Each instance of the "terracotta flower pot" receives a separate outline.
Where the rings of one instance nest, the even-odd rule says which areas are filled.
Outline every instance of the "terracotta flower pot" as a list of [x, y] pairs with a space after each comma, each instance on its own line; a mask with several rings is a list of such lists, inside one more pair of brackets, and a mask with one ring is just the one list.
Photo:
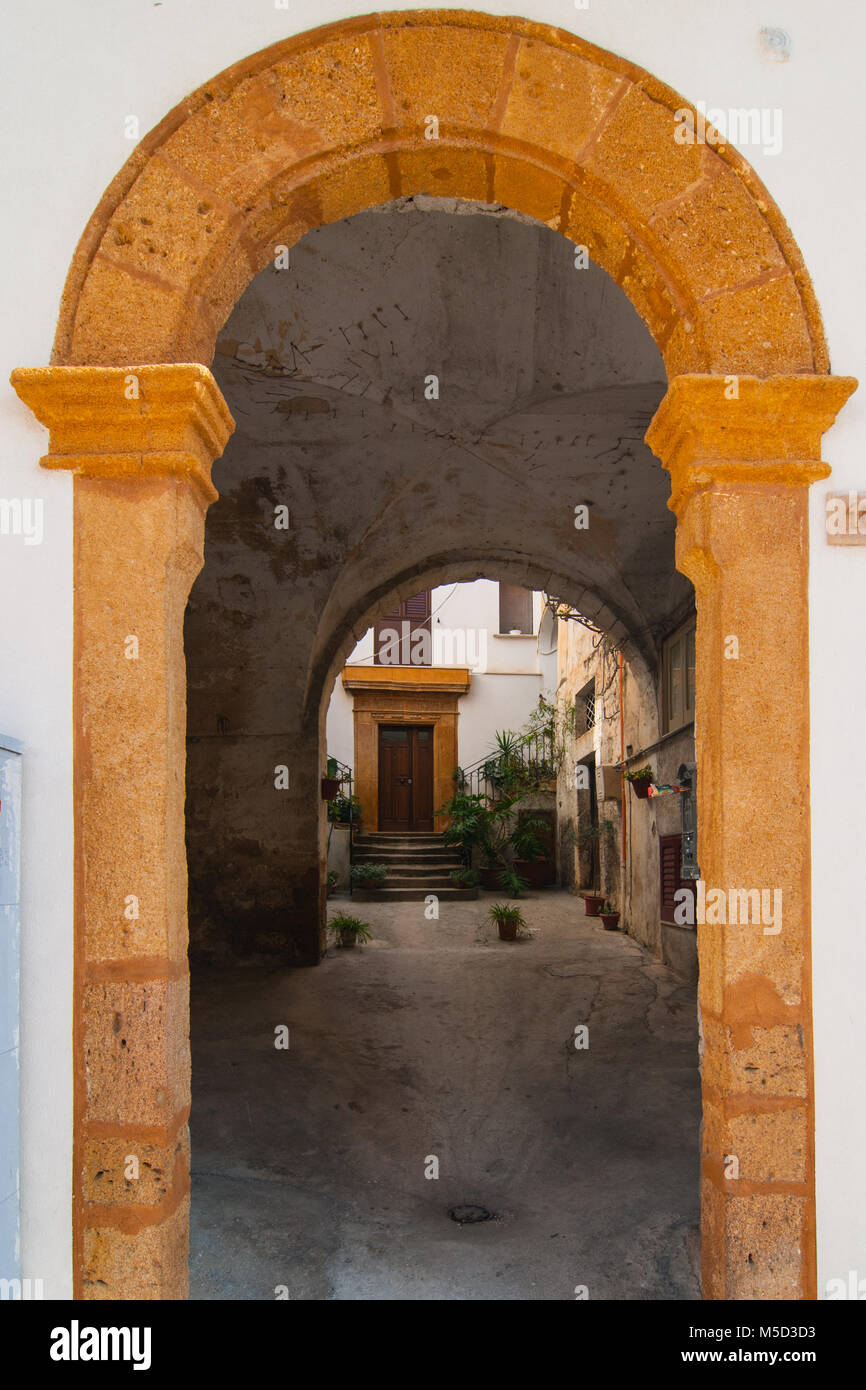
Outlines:
[[618, 911], [611, 913], [600, 913], [600, 915], [605, 931], [613, 931], [617, 930], [620, 914]]
[[598, 917], [600, 909], [604, 902], [604, 896], [592, 894], [587, 894], [584, 899], [586, 912], [587, 916], [594, 917]]
[[542, 858], [530, 861], [514, 859], [514, 867], [519, 875], [525, 879], [531, 888], [543, 888], [548, 883], [550, 876], [550, 865], [547, 859]]
[[630, 784], [636, 796], [640, 799], [648, 799], [649, 788], [653, 780], [648, 777], [642, 777], [630, 781]]
[[499, 864], [494, 866], [482, 866], [479, 871], [482, 888], [486, 891], [496, 891], [500, 889], [501, 885], [500, 877], [502, 872], [502, 868]]
[[515, 941], [517, 938], [518, 927], [516, 922], [509, 923], [500, 921], [498, 925], [499, 936], [502, 941]]
[[339, 780], [335, 778], [323, 777], [321, 780], [321, 799], [328, 801], [333, 801], [338, 794], [340, 786]]

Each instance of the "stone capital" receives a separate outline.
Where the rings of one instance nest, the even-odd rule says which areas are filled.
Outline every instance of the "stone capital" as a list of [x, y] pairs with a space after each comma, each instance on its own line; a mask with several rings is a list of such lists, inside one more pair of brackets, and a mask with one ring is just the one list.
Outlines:
[[745, 482], [805, 486], [830, 474], [830, 466], [821, 461], [821, 438], [858, 384], [855, 378], [811, 375], [759, 377], [692, 374], [674, 377], [646, 433], [646, 442], [672, 476], [672, 494], [668, 506], [678, 514], [691, 495], [718, 482]]
[[9, 378], [18, 395], [50, 433], [49, 451], [41, 460], [42, 467], [66, 469], [82, 476], [134, 480], [170, 475], [186, 478], [206, 506], [218, 496], [210, 477], [212, 462], [221, 455], [236, 424], [209, 369], [196, 363], [106, 367], [60, 366], [15, 369]]

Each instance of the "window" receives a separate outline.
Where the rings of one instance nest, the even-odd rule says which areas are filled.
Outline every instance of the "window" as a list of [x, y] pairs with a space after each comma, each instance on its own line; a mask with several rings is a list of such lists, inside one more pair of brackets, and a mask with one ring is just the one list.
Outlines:
[[682, 835], [659, 836], [660, 876], [660, 916], [663, 923], [675, 925], [674, 913], [678, 904], [675, 896], [680, 889], [687, 888], [694, 892], [694, 883], [683, 879], [681, 875]]
[[695, 621], [693, 619], [667, 639], [663, 647], [663, 733], [671, 732], [693, 720], [695, 712]]
[[584, 733], [594, 728], [596, 721], [596, 707], [595, 684], [592, 680], [575, 695], [575, 734], [578, 738]]
[[517, 633], [531, 635], [534, 631], [533, 616], [533, 591], [513, 584], [499, 583], [499, 634]]
[[394, 611], [378, 619], [374, 631], [374, 664], [395, 665], [432, 665], [431, 614], [431, 589], [400, 602]]

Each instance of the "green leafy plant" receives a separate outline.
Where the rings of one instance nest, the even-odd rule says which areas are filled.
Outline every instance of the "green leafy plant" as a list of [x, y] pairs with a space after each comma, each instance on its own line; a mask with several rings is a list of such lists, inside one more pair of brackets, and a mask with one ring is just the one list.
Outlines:
[[331, 779], [338, 778], [338, 767], [336, 758], [332, 757], [328, 757], [326, 767], [326, 776]]
[[327, 877], [327, 885], [328, 889], [335, 888], [339, 880], [339, 873], [333, 870], [328, 872]]
[[528, 935], [525, 921], [519, 908], [503, 903], [497, 903], [492, 905], [488, 911], [488, 920], [497, 926], [500, 939], [512, 941], [517, 940], [518, 935]]
[[363, 943], [372, 939], [372, 932], [369, 924], [356, 917], [341, 913], [334, 916], [328, 924], [331, 932], [338, 937], [343, 945], [350, 944]]
[[501, 923], [508, 925], [516, 925], [518, 929], [527, 927], [520, 908], [504, 903], [493, 903], [488, 910], [488, 916], [491, 922], [497, 926]]
[[523, 816], [518, 819], [518, 823], [509, 836], [509, 842], [518, 860], [532, 861], [544, 857], [546, 849], [545, 839], [542, 832], [548, 828], [547, 823], [539, 817]]
[[642, 767], [625, 773], [626, 780], [630, 781], [634, 781], [647, 779], [654, 782], [655, 775], [653, 769], [649, 764]]
[[354, 795], [350, 798], [342, 793], [338, 794], [328, 805], [327, 812], [329, 820], [336, 823], [347, 823], [351, 821], [361, 821], [362, 809], [358, 798]]
[[375, 863], [366, 863], [351, 866], [351, 878], [352, 884], [361, 887], [372, 887], [379, 886], [385, 881], [387, 870], [385, 864]]
[[505, 851], [509, 836], [508, 816], [519, 797], [504, 797], [492, 803], [480, 795], [456, 791], [451, 799], [434, 813], [438, 816], [448, 816], [450, 823], [443, 836], [445, 845], [459, 845], [468, 866], [473, 850], [477, 849], [485, 865], [492, 867], [504, 864], [506, 856]]
[[460, 868], [451, 870], [449, 876], [453, 884], [469, 888], [473, 888], [478, 886], [480, 882], [480, 875], [476, 869], [469, 867], [462, 867]]
[[512, 865], [502, 870], [499, 877], [500, 885], [510, 897], [519, 898], [528, 887], [528, 880], [519, 874]]

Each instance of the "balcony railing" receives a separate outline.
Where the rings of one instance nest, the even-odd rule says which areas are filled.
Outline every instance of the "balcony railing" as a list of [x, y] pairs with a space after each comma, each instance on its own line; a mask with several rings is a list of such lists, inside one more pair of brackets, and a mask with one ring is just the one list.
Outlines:
[[490, 800], [519, 791], [526, 792], [545, 786], [558, 775], [552, 733], [540, 731], [518, 737], [501, 749], [467, 767], [458, 770], [460, 786], [468, 794], [478, 794]]
[[[328, 775], [339, 781], [339, 791], [337, 797], [329, 805], [328, 817], [331, 824], [349, 824], [349, 850], [350, 864], [352, 859], [355, 812], [353, 800], [353, 769], [330, 755], [327, 760]], [[332, 815], [332, 809], [339, 813]]]

